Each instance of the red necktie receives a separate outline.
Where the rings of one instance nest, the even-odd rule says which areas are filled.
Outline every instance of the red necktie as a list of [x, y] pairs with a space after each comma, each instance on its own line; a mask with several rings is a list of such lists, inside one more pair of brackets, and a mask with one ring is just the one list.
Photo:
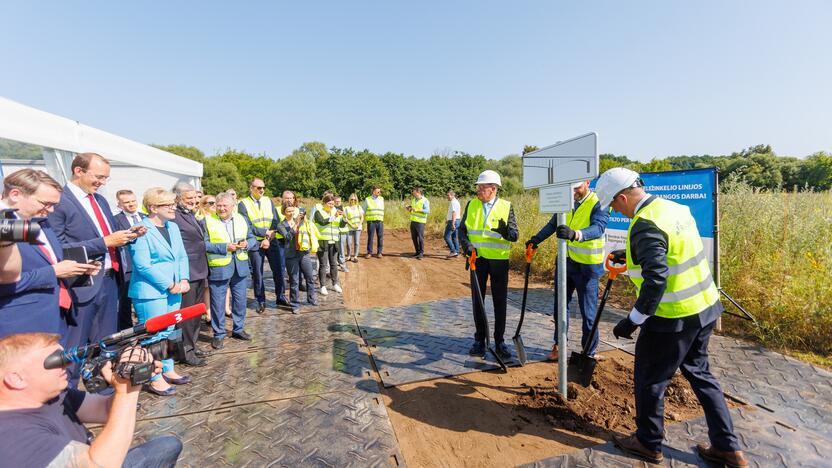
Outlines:
[[[95, 199], [93, 194], [87, 194], [98, 222], [100, 229], [105, 237], [111, 234], [108, 228], [103, 215], [97, 202]], [[116, 250], [113, 246], [108, 248], [113, 270], [120, 271], [120, 264], [117, 258]]]
[[[58, 278], [59, 290], [59, 306], [64, 309], [69, 309], [72, 303], [71, 298], [65, 285], [62, 279]], [[43, 252], [50, 264], [54, 264], [51, 256], [48, 250], [43, 244], [38, 245], [39, 249]]]

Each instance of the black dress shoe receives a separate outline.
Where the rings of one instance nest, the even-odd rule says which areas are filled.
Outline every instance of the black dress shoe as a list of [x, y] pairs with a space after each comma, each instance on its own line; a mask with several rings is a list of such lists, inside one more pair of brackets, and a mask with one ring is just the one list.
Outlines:
[[265, 312], [266, 307], [265, 303], [260, 303], [257, 308], [256, 310], [258, 314], [261, 314]]
[[168, 383], [174, 385], [184, 385], [188, 384], [192, 381], [191, 380], [189, 376], [182, 376], [179, 378], [172, 378], [168, 377], [163, 374], [162, 375], [164, 380]]
[[292, 307], [292, 304], [287, 300], [283, 298], [278, 298], [277, 300], [277, 304], [280, 306], [288, 307]]
[[197, 349], [193, 352], [197, 357], [202, 358], [210, 356], [214, 353], [213, 352], [209, 350], [205, 350]]
[[224, 345], [223, 340], [223, 338], [213, 338], [211, 344], [212, 348], [216, 349], [217, 350], [223, 349]]
[[468, 354], [474, 356], [483, 356], [485, 353], [485, 346], [483, 342], [479, 341], [475, 341], [475, 342], [471, 348], [469, 349]]
[[503, 359], [508, 359], [512, 357], [512, 355], [510, 351], [504, 342], [500, 342], [495, 345], [495, 351], [498, 356]]
[[207, 363], [205, 359], [198, 357], [192, 360], [186, 360], [182, 362], [183, 365], [191, 367], [203, 367], [207, 365]]
[[146, 391], [155, 395], [160, 396], [172, 396], [176, 394], [176, 389], [172, 386], [165, 390], [159, 390], [155, 389], [152, 385], [148, 384], [144, 384], [142, 388]]
[[248, 341], [252, 339], [251, 335], [244, 331], [243, 331], [236, 333], [232, 333], [231, 337], [239, 340]]

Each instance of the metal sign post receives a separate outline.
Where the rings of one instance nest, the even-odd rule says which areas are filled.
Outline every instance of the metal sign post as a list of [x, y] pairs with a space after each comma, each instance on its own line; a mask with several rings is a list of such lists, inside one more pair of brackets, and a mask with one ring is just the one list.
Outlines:
[[[554, 144], [523, 155], [523, 173], [524, 189], [539, 188], [540, 213], [557, 213], [557, 221], [558, 225], [566, 223], [566, 213], [572, 210], [574, 203], [572, 185], [598, 177], [599, 161], [597, 149], [597, 134], [593, 132]], [[556, 285], [557, 299], [555, 318], [558, 325], [558, 363], [559, 383], [558, 388], [563, 398], [567, 400], [567, 357], [568, 339], [566, 286], [567, 282], [567, 245], [565, 240], [558, 240], [557, 266], [558, 280]]]

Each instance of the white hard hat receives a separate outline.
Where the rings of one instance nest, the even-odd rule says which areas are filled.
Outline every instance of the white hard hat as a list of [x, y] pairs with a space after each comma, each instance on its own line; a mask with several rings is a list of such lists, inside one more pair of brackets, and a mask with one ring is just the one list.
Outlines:
[[622, 167], [615, 167], [604, 172], [599, 178], [596, 188], [596, 192], [599, 199], [599, 203], [602, 209], [606, 209], [620, 191], [634, 186], [640, 180], [638, 172]]
[[499, 174], [495, 171], [491, 170], [485, 170], [479, 174], [476, 185], [483, 184], [496, 184], [497, 186], [501, 186], [501, 178]]

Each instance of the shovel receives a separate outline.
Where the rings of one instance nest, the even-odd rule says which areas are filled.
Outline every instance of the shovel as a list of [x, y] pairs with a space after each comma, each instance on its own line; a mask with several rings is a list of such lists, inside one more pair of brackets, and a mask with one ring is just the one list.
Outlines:
[[605, 305], [610, 293], [611, 287], [617, 275], [626, 271], [626, 263], [616, 267], [613, 261], [617, 263], [623, 261], [620, 257], [616, 259], [614, 254], [610, 253], [605, 261], [609, 276], [596, 317], [590, 332], [586, 345], [581, 352], [572, 352], [568, 360], [567, 375], [574, 376], [574, 380], [580, 385], [584, 387], [589, 387], [597, 364], [597, 360], [587, 354], [589, 345], [590, 345], [599, 325]]
[[487, 317], [485, 311], [485, 306], [483, 297], [479, 286], [475, 263], [476, 261], [476, 251], [473, 251], [468, 259], [468, 263], [467, 267], [470, 268], [471, 274], [471, 283], [477, 300], [479, 305], [480, 314], [480, 318], [485, 327], [485, 344], [486, 348], [494, 357], [504, 372], [507, 372], [507, 365], [491, 346], [490, 339], [490, 335]]
[[525, 255], [526, 263], [525, 273], [523, 294], [521, 306], [521, 312], [519, 322], [515, 334], [512, 339], [514, 343], [517, 353], [519, 362], [521, 367], [525, 365], [527, 358], [526, 352], [522, 338], [520, 334], [525, 314], [530, 270], [532, 259], [536, 252], [537, 248], [533, 247], [533, 244], [529, 244], [526, 249]]

